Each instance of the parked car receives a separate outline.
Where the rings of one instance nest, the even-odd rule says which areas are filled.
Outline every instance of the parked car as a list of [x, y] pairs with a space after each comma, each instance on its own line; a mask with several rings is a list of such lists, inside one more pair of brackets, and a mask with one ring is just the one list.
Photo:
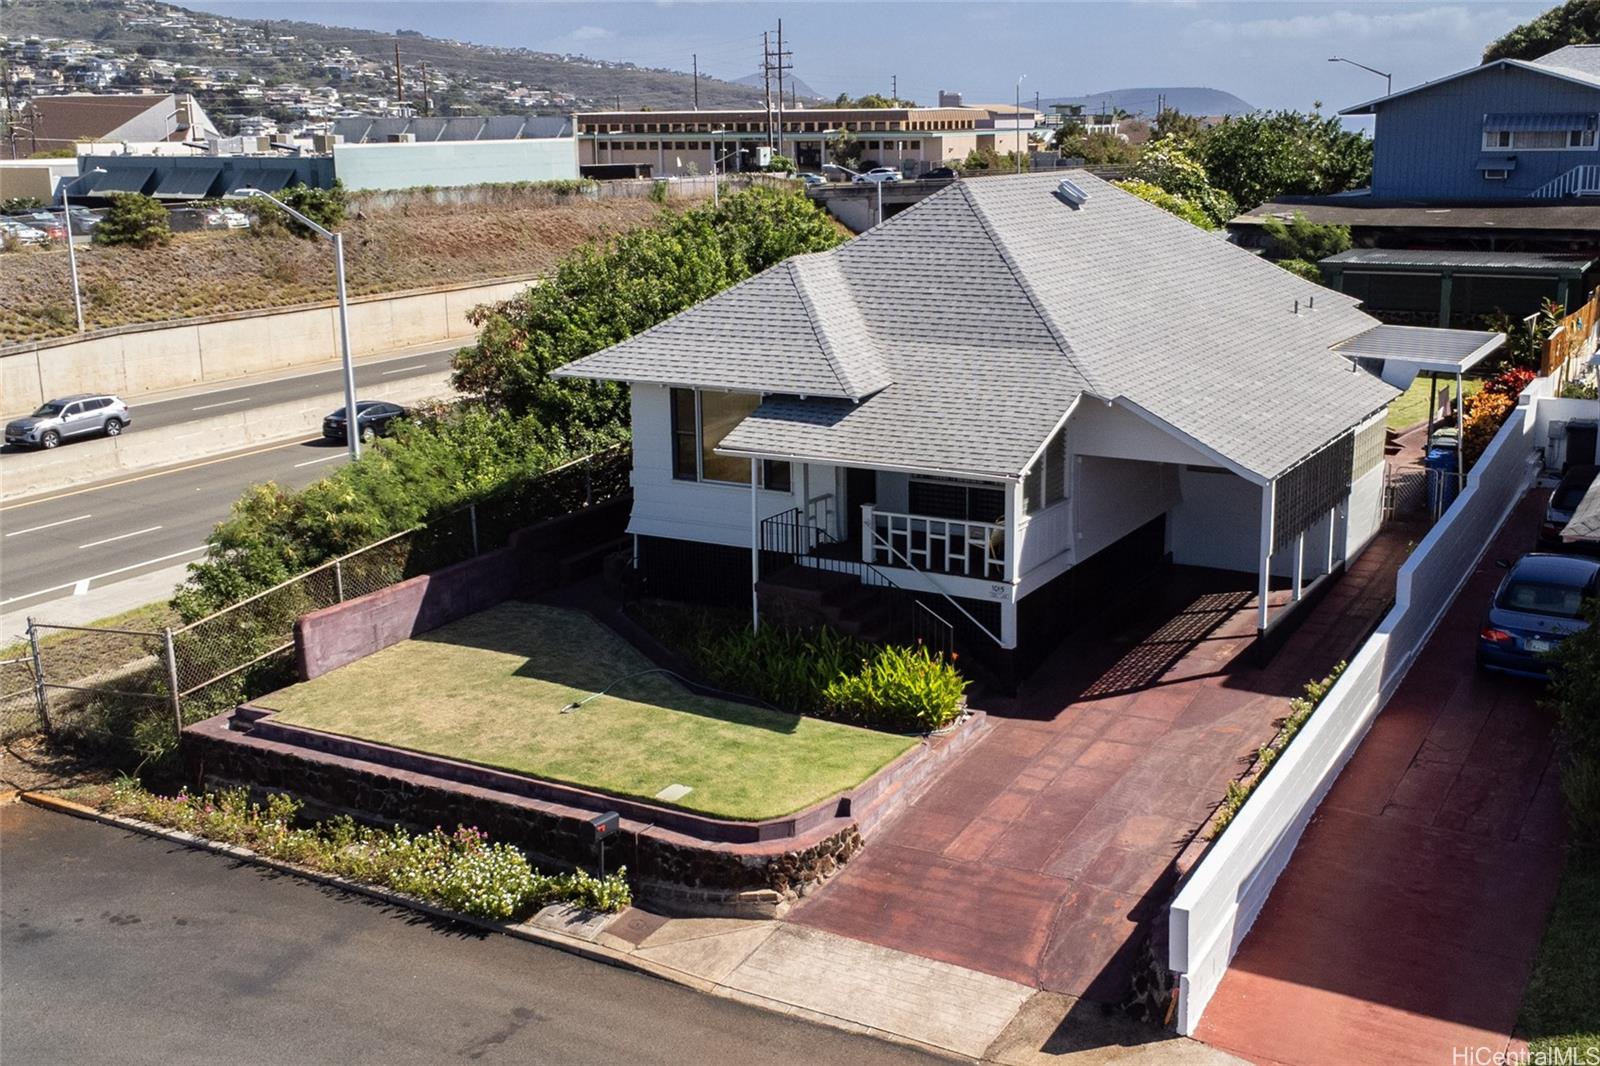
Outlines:
[[1600, 593], [1600, 560], [1567, 555], [1531, 553], [1516, 560], [1497, 590], [1478, 640], [1477, 661], [1481, 667], [1520, 676], [1543, 678], [1549, 676], [1545, 656], [1565, 638], [1588, 627], [1583, 615], [1585, 602]]
[[818, 186], [828, 184], [828, 179], [822, 175], [811, 173], [803, 173], [799, 176], [806, 186]]
[[66, 233], [66, 227], [59, 215], [52, 212], [42, 210], [10, 216], [13, 220], [45, 233], [52, 240], [64, 240]]
[[93, 210], [86, 207], [76, 205], [69, 208], [72, 232], [78, 236], [92, 235], [99, 224], [102, 216]]
[[901, 173], [893, 167], [876, 167], [864, 173], [857, 174], [852, 181], [856, 183], [875, 183], [896, 182], [901, 180]]
[[21, 245], [41, 245], [49, 243], [50, 237], [45, 233], [28, 225], [11, 219], [0, 219], [0, 240], [9, 240]]
[[13, 420], [4, 427], [5, 444], [51, 449], [68, 439], [92, 435], [117, 436], [132, 422], [131, 408], [118, 397], [106, 394], [76, 394], [49, 401], [25, 418]]
[[251, 224], [249, 217], [243, 212], [231, 207], [224, 207], [216, 211], [222, 228], [233, 229], [249, 228]]
[[959, 172], [953, 168], [947, 167], [937, 167], [923, 173], [920, 177], [924, 180], [957, 180], [960, 176]]
[[[403, 406], [383, 401], [358, 401], [356, 405], [360, 440], [371, 441], [377, 436], [386, 435], [391, 431], [394, 421], [405, 417], [409, 412]], [[347, 424], [346, 409], [341, 407], [324, 418], [321, 431], [325, 438], [343, 442], [347, 440]]]
[[1564, 551], [1577, 550], [1577, 545], [1567, 545], [1561, 538], [1561, 533], [1596, 477], [1600, 472], [1600, 466], [1582, 465], [1569, 468], [1552, 493], [1538, 537], [1538, 548], [1547, 551]]

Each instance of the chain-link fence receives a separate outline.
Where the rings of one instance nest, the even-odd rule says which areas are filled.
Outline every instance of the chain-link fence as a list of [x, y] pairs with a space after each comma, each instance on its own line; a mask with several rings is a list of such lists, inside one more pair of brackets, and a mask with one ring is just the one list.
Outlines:
[[8, 737], [41, 729], [75, 738], [118, 741], [148, 754], [176, 741], [176, 723], [194, 721], [294, 681], [293, 636], [295, 622], [301, 616], [508, 545], [515, 531], [616, 498], [629, 488], [630, 452], [623, 446], [563, 465], [527, 482], [330, 561], [230, 607], [181, 627], [160, 632], [30, 624], [28, 655], [0, 661], [0, 723]]

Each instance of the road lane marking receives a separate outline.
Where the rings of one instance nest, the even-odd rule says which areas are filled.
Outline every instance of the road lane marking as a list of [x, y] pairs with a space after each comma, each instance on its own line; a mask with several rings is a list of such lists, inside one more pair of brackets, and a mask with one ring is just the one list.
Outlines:
[[143, 529], [122, 534], [90, 543], [79, 545], [79, 550], [91, 548], [160, 530], [165, 527], [157, 525]]
[[324, 462], [345, 458], [347, 453], [341, 452], [336, 454], [326, 456], [294, 464], [294, 468], [300, 468]]
[[251, 398], [247, 396], [242, 398], [197, 406], [191, 408], [192, 411], [199, 411], [248, 402]]
[[75, 596], [85, 595], [89, 591], [90, 579], [86, 578], [80, 580], [74, 585], [72, 594]]
[[74, 517], [56, 521], [4, 534], [6, 538], [44, 530], [90, 518], [90, 513]]
[[93, 484], [51, 496], [0, 506], [0, 513], [50, 502], [89, 492], [99, 491], [158, 477], [181, 473], [219, 463], [242, 459], [269, 452], [316, 442], [324, 439], [319, 436], [288, 441], [249, 451], [216, 457], [184, 466], [143, 474], [118, 481]]
[[417, 364], [417, 365], [388, 370], [380, 372], [380, 376], [384, 376], [412, 371], [429, 369], [428, 364]]
[[73, 589], [83, 582], [91, 582], [118, 575], [125, 572], [190, 555], [207, 550], [206, 544], [137, 563], [131, 564], [75, 581], [28, 593], [16, 595], [0, 601], [0, 607], [23, 600], [33, 598], [68, 589]]

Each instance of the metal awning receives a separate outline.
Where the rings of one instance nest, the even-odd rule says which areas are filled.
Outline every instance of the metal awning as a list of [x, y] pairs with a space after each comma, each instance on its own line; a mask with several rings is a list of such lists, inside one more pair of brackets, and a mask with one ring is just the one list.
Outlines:
[[1516, 169], [1517, 163], [1517, 156], [1496, 156], [1484, 155], [1479, 158], [1476, 169], [1480, 171], [1495, 170], [1504, 170], [1508, 171]]
[[268, 193], [279, 191], [287, 185], [294, 176], [294, 172], [286, 168], [256, 168], [243, 169], [232, 183], [233, 189], [248, 188], [257, 189]]
[[204, 199], [212, 194], [212, 189], [222, 174], [222, 165], [188, 168], [171, 171], [162, 177], [153, 195], [161, 199]]
[[1582, 542], [1600, 543], [1600, 478], [1597, 478], [1590, 486], [1561, 533], [1562, 540], [1569, 543]]
[[1407, 388], [1418, 373], [1445, 374], [1459, 377], [1504, 344], [1506, 335], [1497, 332], [1394, 325], [1380, 325], [1332, 346], [1334, 352], [1373, 368], [1384, 381], [1398, 388]]
[[152, 166], [109, 169], [97, 177], [90, 191], [90, 195], [101, 196], [122, 193], [143, 193], [155, 178], [155, 170]]
[[1483, 129], [1487, 131], [1498, 130], [1525, 131], [1562, 131], [1576, 129], [1596, 129], [1597, 114], [1592, 113], [1493, 113], [1485, 115]]

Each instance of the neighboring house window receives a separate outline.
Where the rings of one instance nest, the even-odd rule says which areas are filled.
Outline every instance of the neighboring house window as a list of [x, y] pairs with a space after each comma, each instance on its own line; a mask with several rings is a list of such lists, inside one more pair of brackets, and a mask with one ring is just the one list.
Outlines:
[[1059, 502], [1066, 497], [1066, 467], [1065, 426], [1050, 439], [1037, 462], [1028, 471], [1024, 480], [1024, 512], [1030, 514]]
[[1487, 150], [1560, 151], [1575, 149], [1595, 149], [1597, 116], [1592, 114], [1571, 115], [1524, 115], [1490, 116], [1483, 131], [1483, 148]]
[[[760, 404], [762, 397], [751, 394], [710, 392], [675, 388], [671, 392], [673, 478], [680, 480], [750, 484], [750, 466], [748, 460], [717, 455], [713, 449]], [[791, 464], [781, 461], [763, 460], [760, 486], [772, 491], [790, 492], [792, 483]]]

